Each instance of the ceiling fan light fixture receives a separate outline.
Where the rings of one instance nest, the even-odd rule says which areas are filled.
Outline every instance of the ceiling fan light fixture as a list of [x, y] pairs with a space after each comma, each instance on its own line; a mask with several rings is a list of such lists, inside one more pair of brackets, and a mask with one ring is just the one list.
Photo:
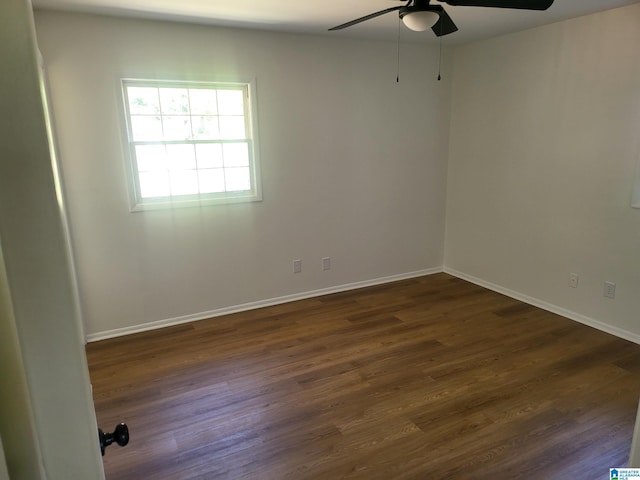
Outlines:
[[415, 11], [406, 13], [401, 17], [404, 24], [411, 30], [419, 32], [424, 31], [432, 27], [440, 18], [439, 14], [433, 11]]

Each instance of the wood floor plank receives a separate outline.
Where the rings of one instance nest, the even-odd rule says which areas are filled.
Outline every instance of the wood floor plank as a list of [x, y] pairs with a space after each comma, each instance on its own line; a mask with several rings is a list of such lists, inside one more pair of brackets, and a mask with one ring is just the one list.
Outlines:
[[550, 480], [564, 478], [605, 479], [609, 468], [626, 466], [640, 389], [640, 346], [445, 274], [438, 274], [309, 299], [88, 344], [87, 354], [99, 423], [106, 431], [122, 420], [128, 423], [132, 440], [127, 448], [109, 447], [104, 460], [108, 480], [283, 479], [462, 479], [511, 478]]

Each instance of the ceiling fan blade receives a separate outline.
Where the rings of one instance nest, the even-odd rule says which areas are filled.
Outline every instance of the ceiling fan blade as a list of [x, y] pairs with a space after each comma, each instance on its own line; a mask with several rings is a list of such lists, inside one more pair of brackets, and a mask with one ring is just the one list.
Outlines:
[[554, 0], [440, 0], [451, 6], [470, 6], [489, 7], [534, 10], [546, 10], [552, 5]]
[[436, 11], [439, 16], [439, 20], [431, 27], [436, 36], [440, 37], [454, 32], [458, 30], [458, 28], [455, 24], [451, 18], [444, 9], [444, 8], [438, 5], [434, 5], [430, 7], [430, 11]]
[[399, 6], [395, 7], [391, 7], [368, 15], [351, 21], [331, 28], [328, 30], [331, 31], [340, 30], [357, 24], [393, 11], [397, 11], [405, 7]]

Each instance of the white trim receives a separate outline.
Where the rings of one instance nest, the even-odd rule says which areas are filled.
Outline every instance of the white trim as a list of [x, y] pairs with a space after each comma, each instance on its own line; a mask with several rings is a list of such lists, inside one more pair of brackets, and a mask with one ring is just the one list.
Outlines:
[[378, 278], [310, 291], [241, 304], [188, 315], [149, 322], [137, 325], [110, 330], [87, 335], [87, 343], [156, 329], [169, 326], [173, 326], [186, 323], [271, 306], [341, 292], [388, 283], [396, 281], [434, 274], [443, 272], [443, 267], [433, 267], [433, 268]]
[[628, 468], [637, 468], [640, 463], [640, 402], [637, 412], [636, 420], [633, 433], [629, 459], [628, 464]]
[[1, 436], [0, 438], [0, 480], [10, 480], [8, 469], [5, 458], [4, 450]]
[[635, 343], [640, 345], [640, 335], [608, 324], [561, 307], [544, 301], [478, 278], [445, 266], [442, 270], [446, 273], [499, 293], [559, 315], [621, 338]]
[[52, 169], [60, 214], [64, 233], [68, 256], [68, 260], [70, 268], [70, 280], [72, 288], [73, 301], [77, 314], [76, 318], [78, 327], [79, 339], [86, 344], [85, 328], [79, 291], [79, 285], [75, 255], [70, 226], [66, 196], [64, 178], [60, 160], [54, 126], [53, 116], [51, 110], [51, 105], [47, 72], [42, 55], [39, 49], [37, 49], [40, 72], [40, 76], [42, 99], [45, 115], [45, 120], [51, 156]]

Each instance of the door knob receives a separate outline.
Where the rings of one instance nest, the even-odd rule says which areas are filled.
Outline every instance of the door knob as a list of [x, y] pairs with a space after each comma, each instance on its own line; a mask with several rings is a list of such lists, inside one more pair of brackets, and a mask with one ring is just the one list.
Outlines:
[[98, 428], [99, 439], [102, 456], [104, 456], [106, 447], [110, 445], [115, 442], [120, 446], [123, 447], [128, 444], [129, 440], [129, 433], [127, 425], [125, 423], [121, 423], [117, 425], [112, 433], [104, 433], [102, 429]]

